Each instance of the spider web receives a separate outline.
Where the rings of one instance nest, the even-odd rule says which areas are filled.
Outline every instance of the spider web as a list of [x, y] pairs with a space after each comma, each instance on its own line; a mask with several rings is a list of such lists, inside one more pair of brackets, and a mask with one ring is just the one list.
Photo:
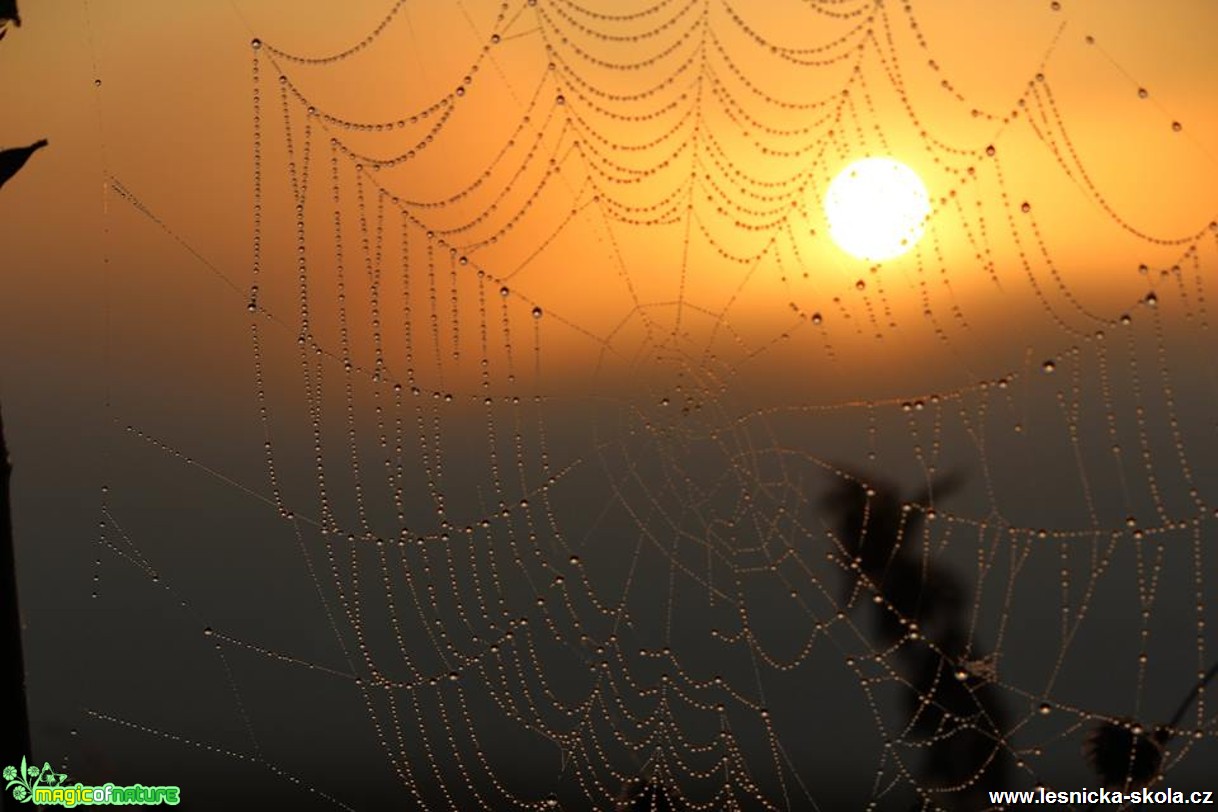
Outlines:
[[[1163, 735], [1153, 786], [1197, 786], [1215, 762], [1214, 716], [1203, 689], [1172, 718], [1180, 701], [1205, 678], [1214, 521], [1214, 342], [1207, 297], [1218, 235], [1211, 213], [1130, 205], [1146, 186], [1127, 179], [1086, 116], [1079, 75], [1105, 104], [1128, 106], [1129, 136], [1151, 154], [1185, 150], [1212, 175], [1205, 147], [1055, 2], [1033, 12], [1037, 28], [993, 92], [945, 65], [931, 10], [914, 3], [808, 2], [763, 9], [721, 0], [597, 6], [564, 0], [416, 5], [400, 1], [345, 50], [309, 56], [270, 38], [252, 40], [252, 241], [244, 273], [211, 262], [117, 176], [107, 183], [114, 228], [168, 233], [226, 285], [220, 308], [247, 361], [225, 373], [251, 418], [218, 438], [195, 436], [173, 417], [121, 422], [128, 481], [105, 491], [96, 596], [102, 603], [127, 577], [155, 585], [142, 607], [165, 613], [168, 639], [195, 627], [206, 650], [190, 649], [192, 708], [90, 702], [93, 728], [126, 730], [317, 808], [618, 809], [987, 808], [985, 789], [1098, 786], [1079, 749], [1107, 723], [1150, 746], [1149, 730]], [[923, 239], [905, 256], [876, 266], [848, 259], [829, 242], [819, 200], [841, 166], [865, 155], [893, 155], [918, 168], [935, 201]], [[181, 478], [184, 516], [159, 520], [138, 498], [140, 476]], [[175, 551], [151, 549], [157, 520], [176, 528]], [[1115, 782], [1138, 783], [1130, 749]]]

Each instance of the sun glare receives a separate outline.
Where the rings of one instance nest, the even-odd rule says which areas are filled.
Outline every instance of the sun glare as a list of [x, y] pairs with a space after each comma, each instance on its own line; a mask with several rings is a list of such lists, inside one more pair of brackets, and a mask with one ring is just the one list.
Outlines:
[[824, 202], [830, 235], [836, 244], [849, 254], [863, 260], [880, 261], [899, 256], [913, 247], [923, 234], [923, 224], [931, 209], [927, 190], [918, 175], [905, 164], [890, 158], [868, 158], [854, 162], [841, 171], [829, 185]]

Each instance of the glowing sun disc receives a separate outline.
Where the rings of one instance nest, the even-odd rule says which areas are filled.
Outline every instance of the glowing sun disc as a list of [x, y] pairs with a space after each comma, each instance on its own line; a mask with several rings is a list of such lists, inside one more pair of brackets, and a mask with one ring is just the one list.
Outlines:
[[930, 211], [930, 202], [926, 188], [916, 173], [909, 166], [890, 158], [868, 158], [854, 162], [841, 171], [829, 185], [824, 201], [830, 236], [838, 246], [851, 255], [864, 260], [879, 261], [899, 256], [913, 247], [923, 234], [924, 222]]

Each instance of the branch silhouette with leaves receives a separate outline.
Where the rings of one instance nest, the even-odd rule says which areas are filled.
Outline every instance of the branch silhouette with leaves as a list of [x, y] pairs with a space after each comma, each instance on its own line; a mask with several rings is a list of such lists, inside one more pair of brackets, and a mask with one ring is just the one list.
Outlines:
[[921, 537], [926, 517], [933, 516], [932, 504], [957, 490], [962, 481], [956, 476], [942, 477], [911, 500], [903, 500], [897, 486], [871, 478], [849, 475], [826, 494], [821, 505], [835, 520], [836, 537], [847, 567], [841, 606], [850, 608], [865, 598], [869, 599], [878, 649], [892, 651], [900, 678], [907, 719], [900, 727], [903, 740], [924, 750], [918, 778], [919, 806], [963, 812], [990, 808], [988, 791], [1008, 789], [1012, 760], [1005, 738], [1011, 726], [997, 687], [997, 656], [980, 649], [970, 631], [965, 582], [948, 568], [923, 556], [913, 541]]

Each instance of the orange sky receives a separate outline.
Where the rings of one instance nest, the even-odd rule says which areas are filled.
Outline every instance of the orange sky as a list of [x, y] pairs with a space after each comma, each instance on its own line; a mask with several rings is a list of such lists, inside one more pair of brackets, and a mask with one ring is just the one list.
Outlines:
[[[563, 172], [503, 242], [470, 253], [491, 276], [511, 277], [513, 311], [528, 336], [527, 310], [540, 304], [549, 369], [586, 369], [607, 343], [622, 376], [648, 375], [635, 356], [679, 325], [681, 353], [721, 352], [732, 364], [791, 333], [791, 351], [765, 351], [783, 364], [898, 371], [913, 353], [958, 381], [961, 354], [1001, 360], [982, 365], [997, 374], [1034, 344], [1039, 355], [1072, 342], [1044, 308], [1046, 299], [1076, 327], [1092, 329], [1063, 294], [1110, 320], [1148, 290], [1136, 264], [1168, 267], [1183, 249], [1154, 245], [1125, 232], [1062, 167], [1026, 119], [1057, 139], [1032, 103], [1010, 124], [972, 115], [973, 108], [1005, 117], [1041, 72], [1093, 184], [1126, 223], [1158, 238], [1196, 234], [1218, 213], [1218, 98], [1211, 92], [1218, 70], [1206, 33], [1218, 20], [1212, 3], [1162, 3], [1152, 13], [1133, 1], [1049, 3], [924, 3], [912, 8], [927, 48], [920, 48], [901, 9], [885, 7], [905, 89], [896, 93], [872, 43], [859, 68], [875, 109], [852, 120], [862, 135], [771, 138], [769, 146], [830, 146], [825, 155], [760, 156], [757, 140], [708, 104], [702, 125], [739, 169], [764, 180], [792, 177], [811, 191], [794, 195], [790, 226], [743, 232], [698, 192], [694, 210], [715, 238], [731, 251], [754, 254], [776, 235], [781, 246], [753, 264], [725, 262], [695, 230], [686, 248], [686, 221], [649, 228], [613, 223], [614, 256], [605, 218], [584, 184], [592, 177], [618, 204], [643, 205], [664, 199], [689, 178], [688, 159], [631, 187], [608, 184], [569, 149], [575, 135], [549, 129], [536, 162], [518, 163], [538, 128], [527, 125], [501, 171], [465, 203], [413, 213], [439, 231], [475, 217], [520, 164], [530, 189], [546, 157], [563, 154]], [[346, 6], [338, 17], [294, 13], [294, 3], [33, 5], [0, 51], [0, 68], [22, 80], [5, 84], [0, 140], [15, 144], [46, 135], [52, 142], [1, 201], [9, 259], [4, 298], [20, 305], [6, 323], [5, 341], [41, 332], [33, 314], [57, 313], [65, 326], [46, 338], [73, 364], [71, 347], [98, 336], [95, 303], [109, 296], [114, 341], [142, 348], [149, 364], [177, 365], [159, 354], [166, 332], [194, 331], [226, 346], [219, 356], [243, 357], [244, 293], [251, 283], [251, 33], [290, 54], [317, 55], [340, 51], [367, 34], [389, 7], [383, 2]], [[498, 26], [502, 34], [427, 156], [377, 178], [388, 191], [410, 200], [437, 200], [472, 181], [502, 147], [541, 81], [536, 118], [552, 113], [610, 140], [638, 144], [665, 132], [693, 104], [675, 100], [674, 113], [613, 125], [579, 91], [580, 80], [623, 92], [663, 80], [685, 51], [638, 70], [614, 71], [581, 60], [579, 49], [609, 61], [630, 62], [660, 50], [691, 24], [689, 14], [655, 37], [620, 44], [583, 34], [543, 5], [498, 24], [496, 3], [409, 2], [369, 47], [336, 64], [281, 66], [322, 112], [351, 119], [390, 120], [411, 114], [456, 88]], [[882, 151], [880, 139], [923, 176], [934, 198], [956, 190], [972, 210], [962, 219], [949, 204], [934, 215], [942, 261], [924, 239], [921, 270], [914, 252], [875, 273], [829, 244], [817, 201], [829, 176], [861, 151]], [[261, 292], [265, 305], [293, 323], [296, 318], [283, 130], [275, 67], [263, 59], [268, 275]], [[773, 58], [730, 22], [725, 5], [713, 5], [710, 27], [762, 92], [798, 103], [836, 95], [849, 75], [849, 64], [796, 69]], [[768, 42], [792, 48], [822, 45], [855, 24], [812, 13], [805, 4], [776, 2], [747, 10], [745, 23]], [[1034, 200], [1033, 217], [1057, 269], [1050, 269], [1031, 240], [1028, 217], [1018, 224], [1036, 284], [1020, 264], [997, 196], [996, 163], [1000, 162], [1011, 201]], [[111, 175], [243, 293], [237, 296], [149, 220], [101, 185]], [[314, 140], [317, 263], [332, 241], [324, 215], [329, 153], [324, 132]], [[340, 133], [356, 149], [383, 156], [402, 150], [424, 128], [417, 126], [385, 133]], [[513, 191], [494, 214], [451, 240], [459, 247], [509, 220], [525, 196]], [[999, 288], [963, 238], [962, 224], [989, 228]], [[800, 126], [806, 113], [783, 111], [744, 94], [748, 111], [772, 127]], [[571, 36], [556, 48], [563, 64], [547, 78], [540, 24]], [[665, 106], [666, 95], [618, 105], [615, 113], [631, 115]], [[936, 317], [953, 339], [945, 345], [924, 317], [923, 284]], [[663, 148], [618, 155], [630, 166], [652, 166]], [[582, 210], [532, 259], [538, 241], [555, 232], [574, 198]], [[477, 321], [472, 284], [460, 294], [462, 318]], [[626, 34], [647, 30], [646, 18], [604, 28]], [[929, 150], [918, 126], [960, 153]], [[736, 93], [742, 86], [712, 59], [713, 74]], [[838, 396], [893, 389], [861, 382]], [[1201, 261], [1212, 268], [1213, 242], [1202, 241]], [[551, 99], [564, 90], [572, 101], [556, 113]], [[870, 322], [887, 307], [896, 326]], [[343, 164], [345, 193], [354, 188], [349, 164]], [[335, 315], [316, 308], [319, 328]], [[825, 336], [835, 346], [836, 362], [825, 355]], [[703, 136], [698, 160], [712, 160]], [[902, 97], [921, 119], [911, 124]], [[351, 227], [356, 209], [343, 202]]]

